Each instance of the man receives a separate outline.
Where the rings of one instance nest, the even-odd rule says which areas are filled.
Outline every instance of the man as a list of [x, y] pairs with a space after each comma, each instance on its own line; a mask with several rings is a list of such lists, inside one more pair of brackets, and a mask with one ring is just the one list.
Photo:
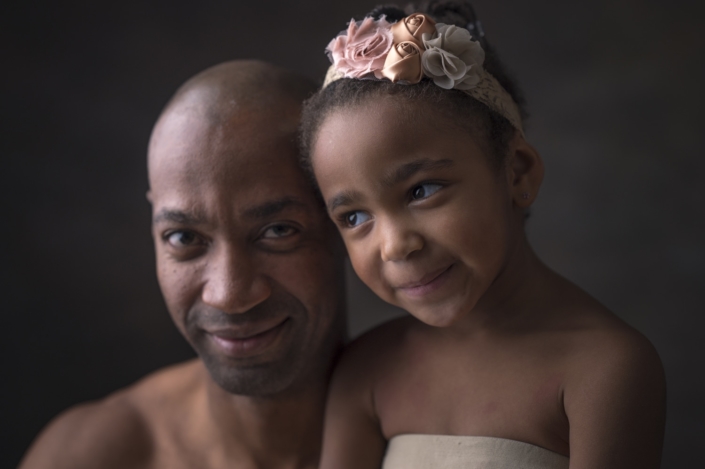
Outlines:
[[306, 175], [299, 169], [295, 135], [302, 100], [315, 89], [309, 81], [262, 62], [227, 62], [197, 75], [181, 87], [158, 119], [149, 144], [148, 164], [158, 278], [168, 309], [178, 328], [199, 355], [199, 359], [161, 370], [101, 401], [78, 406], [61, 415], [44, 430], [26, 456], [20, 468], [284, 468], [316, 467], [319, 454], [324, 401], [331, 364], [345, 337], [343, 248]]

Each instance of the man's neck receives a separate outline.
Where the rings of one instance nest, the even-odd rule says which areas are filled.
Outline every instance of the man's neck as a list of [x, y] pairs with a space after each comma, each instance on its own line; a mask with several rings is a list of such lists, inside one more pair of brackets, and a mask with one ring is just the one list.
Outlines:
[[319, 458], [327, 383], [325, 379], [308, 382], [305, 387], [293, 392], [270, 397], [255, 397], [229, 394], [213, 381], [207, 371], [203, 369], [205, 387], [199, 407], [203, 409], [200, 413], [204, 418], [204, 426], [216, 453], [222, 452], [222, 460], [243, 462], [242, 466], [247, 467], [246, 460], [254, 467], [280, 467], [295, 468], [316, 467]]

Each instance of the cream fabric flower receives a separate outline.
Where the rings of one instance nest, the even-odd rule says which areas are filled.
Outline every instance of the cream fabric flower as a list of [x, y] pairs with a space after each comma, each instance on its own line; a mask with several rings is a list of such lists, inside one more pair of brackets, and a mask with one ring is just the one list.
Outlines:
[[473, 41], [468, 30], [451, 25], [436, 23], [437, 35], [423, 34], [423, 42], [426, 49], [422, 56], [422, 62], [424, 73], [432, 79], [436, 85], [446, 89], [468, 90], [474, 88], [480, 81], [482, 77], [482, 66], [485, 56], [484, 50], [477, 41]]

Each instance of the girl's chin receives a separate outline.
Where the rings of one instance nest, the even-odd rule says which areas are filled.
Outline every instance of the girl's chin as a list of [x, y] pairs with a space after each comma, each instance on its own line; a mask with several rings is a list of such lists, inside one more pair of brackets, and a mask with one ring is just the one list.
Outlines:
[[422, 308], [411, 306], [408, 307], [400, 306], [405, 309], [413, 316], [422, 322], [430, 326], [442, 328], [453, 326], [459, 322], [468, 315], [474, 305], [469, 306], [465, 305], [454, 305], [453, 307], [437, 305], [439, 306], [428, 305]]

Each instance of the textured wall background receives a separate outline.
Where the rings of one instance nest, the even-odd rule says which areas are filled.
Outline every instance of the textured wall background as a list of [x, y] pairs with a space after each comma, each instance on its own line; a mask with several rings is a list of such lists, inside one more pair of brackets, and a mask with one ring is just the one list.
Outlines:
[[[163, 365], [192, 356], [168, 318], [155, 280], [146, 191], [145, 151], [152, 124], [171, 93], [187, 78], [210, 65], [232, 58], [262, 58], [320, 79], [327, 65], [322, 48], [353, 14], [365, 13], [376, 1], [307, 0], [295, 2], [181, 1], [133, 2], [10, 2], [2, 7], [2, 112], [2, 246], [0, 256], [2, 378], [0, 406], [0, 467], [13, 467], [38, 430], [54, 415], [76, 402], [98, 398]], [[704, 117], [705, 100], [702, 22], [705, 18], [705, 3], [696, 1], [615, 0], [475, 1], [489, 37], [524, 87], [532, 113], [527, 136], [544, 156], [548, 175], [529, 225], [530, 239], [547, 263], [585, 288], [653, 341], [666, 365], [670, 402], [663, 468], [705, 467], [702, 441], [705, 436], [705, 349], [703, 345], [705, 260]], [[394, 313], [351, 279], [351, 327], [356, 333]]]

